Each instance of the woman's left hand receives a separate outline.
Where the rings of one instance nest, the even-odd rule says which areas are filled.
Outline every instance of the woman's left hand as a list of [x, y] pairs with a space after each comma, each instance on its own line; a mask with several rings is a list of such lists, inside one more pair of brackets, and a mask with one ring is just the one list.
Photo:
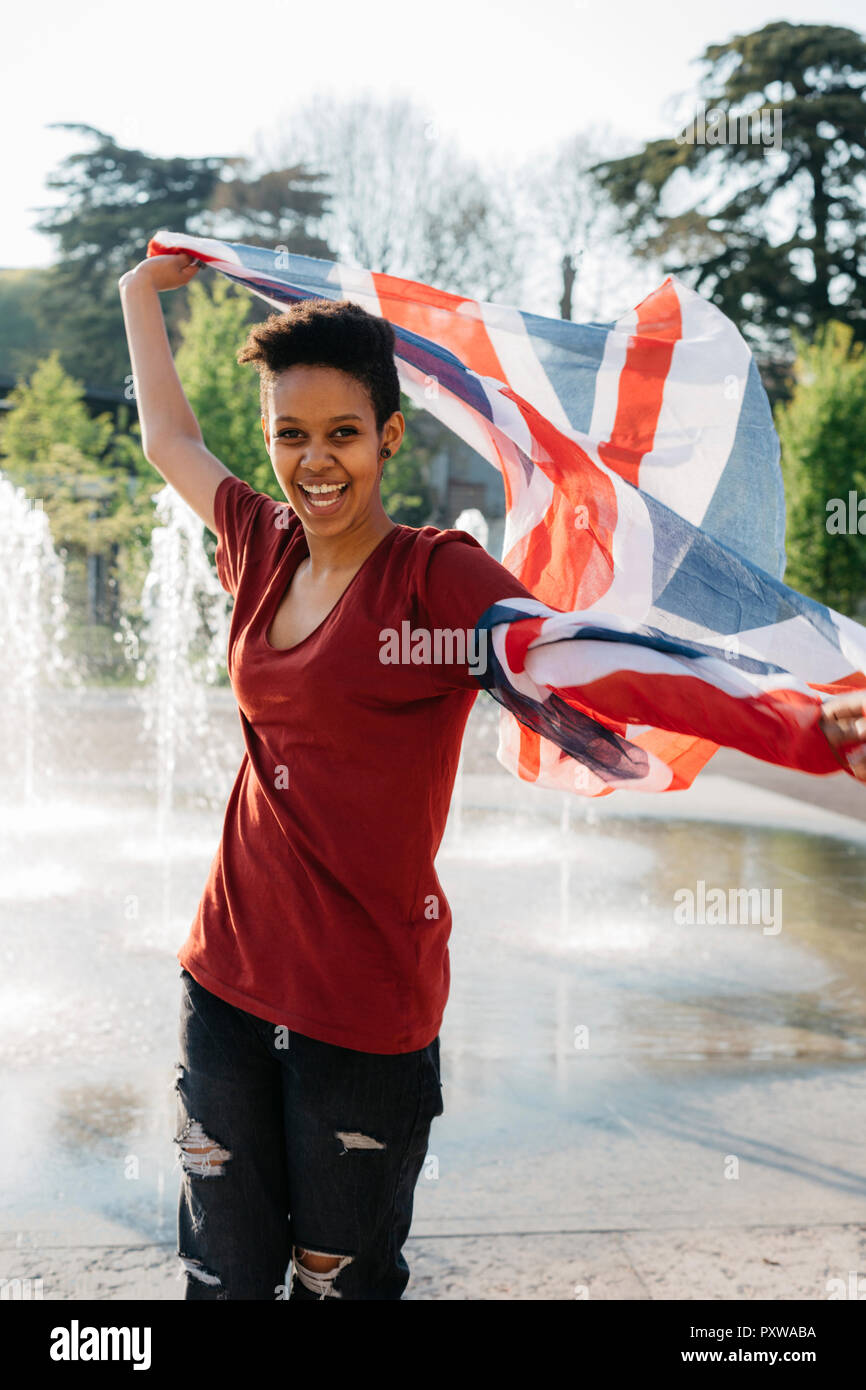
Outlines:
[[825, 702], [822, 709], [820, 727], [839, 758], [847, 764], [856, 779], [866, 782], [866, 690], [851, 692]]

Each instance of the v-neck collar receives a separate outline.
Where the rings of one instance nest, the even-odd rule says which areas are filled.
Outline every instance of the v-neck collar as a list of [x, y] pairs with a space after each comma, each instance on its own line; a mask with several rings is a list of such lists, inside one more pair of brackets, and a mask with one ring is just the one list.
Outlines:
[[[298, 643], [286, 648], [276, 648], [269, 642], [268, 633], [275, 620], [276, 614], [302, 560], [310, 555], [302, 527], [296, 561], [287, 578], [283, 572], [285, 558], [294, 554], [294, 548], [288, 544], [275, 570], [273, 585], [269, 595], [265, 620], [262, 631], [263, 643], [267, 651], [276, 656], [287, 656], [297, 651], [322, 632], [325, 626], [337, 613], [346, 596], [356, 583], [374, 556], [378, 554], [384, 543], [398, 531], [404, 529], [401, 523], [394, 523], [366, 557], [332, 607], [316, 627]], [[276, 603], [272, 605], [269, 601], [274, 591], [278, 595]]]

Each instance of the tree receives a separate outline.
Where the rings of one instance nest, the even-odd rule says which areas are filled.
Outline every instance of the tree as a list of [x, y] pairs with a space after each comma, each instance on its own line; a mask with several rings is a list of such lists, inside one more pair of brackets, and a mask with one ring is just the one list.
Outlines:
[[32, 370], [38, 361], [52, 350], [52, 332], [40, 312], [40, 302], [44, 301], [47, 291], [46, 282], [49, 272], [39, 269], [22, 269], [0, 270], [0, 375], [15, 378]]
[[110, 135], [84, 123], [61, 123], [59, 127], [79, 132], [89, 140], [89, 147], [68, 156], [47, 180], [47, 186], [61, 195], [59, 206], [45, 209], [36, 229], [55, 237], [61, 258], [51, 272], [50, 292], [45, 301], [45, 312], [52, 320], [62, 363], [70, 370], [84, 370], [86, 380], [122, 388], [130, 370], [117, 285], [118, 276], [144, 258], [148, 239], [162, 227], [184, 233], [209, 205], [219, 180], [237, 161], [225, 156], [163, 158], [119, 146]]
[[862, 344], [854, 341], [852, 326], [832, 321], [820, 329], [811, 345], [795, 332], [797, 351], [794, 392], [789, 402], [776, 408], [775, 419], [781, 443], [788, 516], [786, 583], [848, 615], [854, 615], [866, 595], [866, 361]]
[[[110, 135], [86, 124], [66, 123], [60, 127], [82, 133], [89, 146], [67, 157], [46, 184], [63, 197], [58, 207], [45, 208], [37, 229], [56, 238], [61, 260], [52, 270], [43, 312], [51, 327], [63, 364], [70, 370], [80, 370], [84, 362], [87, 381], [123, 389], [131, 375], [117, 285], [118, 276], [144, 258], [149, 238], [160, 229], [261, 243], [272, 237], [298, 254], [327, 256], [327, 243], [307, 231], [307, 222], [322, 215], [326, 195], [313, 186], [319, 177], [298, 165], [254, 173], [248, 156], [159, 157], [119, 145]], [[171, 339], [176, 339], [180, 308], [177, 298], [169, 296], [165, 312]]]
[[792, 327], [811, 338], [817, 327], [844, 312], [859, 339], [866, 339], [866, 204], [862, 195], [866, 162], [866, 40], [855, 31], [840, 27], [775, 21], [758, 30], [706, 48], [702, 60], [707, 68], [700, 87], [702, 109], [681, 135], [649, 142], [638, 153], [594, 166], [603, 186], [624, 214], [637, 254], [665, 256], [665, 269], [685, 278], [722, 308], [759, 345], [787, 341]]
[[40, 497], [48, 498], [70, 481], [68, 464], [58, 463], [60, 456], [68, 460], [71, 451], [82, 460], [99, 460], [105, 452], [113, 431], [113, 422], [109, 414], [92, 418], [83, 400], [83, 388], [62, 369], [58, 354], [55, 350], [38, 365], [28, 382], [18, 383], [8, 398], [9, 414], [2, 424], [0, 443], [5, 454], [4, 469], [16, 485], [35, 489]]
[[111, 415], [91, 416], [83, 399], [83, 386], [64, 371], [56, 351], [39, 363], [28, 382], [19, 383], [8, 396], [9, 412], [0, 429], [4, 473], [31, 496], [42, 501], [56, 546], [65, 551], [73, 601], [83, 607], [85, 590], [90, 596], [91, 618], [112, 624], [121, 597], [112, 581], [120, 550], [132, 543], [145, 546], [151, 527], [152, 474], [132, 436], [117, 432]]
[[163, 158], [118, 145], [110, 135], [84, 123], [59, 123], [52, 127], [77, 131], [89, 139], [90, 147], [67, 156], [58, 170], [47, 178], [47, 187], [63, 195], [59, 206], [40, 210], [45, 213], [37, 229], [57, 238], [64, 276], [74, 272], [76, 281], [93, 291], [108, 273], [117, 278], [143, 255], [149, 238], [162, 225], [184, 232], [189, 222], [208, 207], [223, 172], [239, 161], [224, 156]]
[[322, 232], [341, 263], [415, 279], [452, 291], [487, 299], [501, 294], [516, 303], [522, 280], [522, 245], [512, 203], [506, 192], [507, 175], [488, 177], [454, 145], [413, 102], [402, 96], [383, 101], [374, 95], [364, 94], [340, 102], [319, 95], [303, 106], [270, 142], [271, 148], [261, 158], [278, 163], [298, 159], [323, 172], [328, 181], [329, 205], [321, 221]]
[[432, 497], [429, 481], [430, 462], [433, 449], [425, 424], [433, 418], [414, 407], [407, 397], [401, 395], [401, 408], [407, 425], [399, 451], [385, 462], [380, 489], [384, 509], [392, 520], [401, 524], [418, 527], [427, 524], [432, 509]]
[[186, 288], [188, 315], [179, 325], [181, 343], [175, 357], [178, 373], [208, 448], [236, 474], [258, 490], [280, 498], [262, 435], [258, 374], [249, 367], [237, 364], [236, 357], [251, 324], [262, 317], [263, 305], [246, 291], [240, 291], [223, 277], [217, 274], [209, 284], [199, 277]]
[[619, 143], [608, 129], [592, 129], [571, 135], [542, 156], [534, 156], [521, 175], [527, 207], [526, 217], [531, 226], [532, 262], [539, 280], [543, 275], [546, 287], [553, 283], [558, 312], [562, 319], [573, 319], [578, 311], [582, 317], [597, 318], [608, 305], [611, 294], [616, 294], [620, 305], [629, 279], [629, 253], [621, 235], [619, 216], [592, 171], [601, 148], [613, 149]]
[[252, 171], [252, 161], [246, 161], [235, 170], [234, 176], [216, 184], [209, 211], [202, 220], [203, 229], [218, 237], [254, 245], [283, 246], [293, 253], [320, 258], [330, 258], [331, 252], [326, 241], [308, 231], [308, 222], [322, 217], [326, 209], [327, 194], [313, 186], [324, 176], [298, 165], [280, 169], [268, 169], [256, 175]]

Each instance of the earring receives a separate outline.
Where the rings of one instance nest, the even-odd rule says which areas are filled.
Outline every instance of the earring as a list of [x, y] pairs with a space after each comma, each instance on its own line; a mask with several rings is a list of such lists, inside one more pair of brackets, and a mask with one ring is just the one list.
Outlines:
[[391, 452], [389, 448], [386, 447], [381, 450], [381, 456], [385, 458], [390, 457]]

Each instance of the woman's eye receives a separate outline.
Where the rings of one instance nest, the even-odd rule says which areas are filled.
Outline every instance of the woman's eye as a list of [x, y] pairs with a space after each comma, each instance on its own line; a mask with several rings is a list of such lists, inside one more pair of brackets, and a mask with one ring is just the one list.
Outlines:
[[[292, 428], [287, 428], [277, 432], [277, 438], [287, 438], [291, 436], [296, 436], [301, 432], [296, 429]], [[345, 430], [349, 435], [359, 433], [354, 427], [345, 426], [347, 427], [338, 427], [334, 434], [342, 434]]]

